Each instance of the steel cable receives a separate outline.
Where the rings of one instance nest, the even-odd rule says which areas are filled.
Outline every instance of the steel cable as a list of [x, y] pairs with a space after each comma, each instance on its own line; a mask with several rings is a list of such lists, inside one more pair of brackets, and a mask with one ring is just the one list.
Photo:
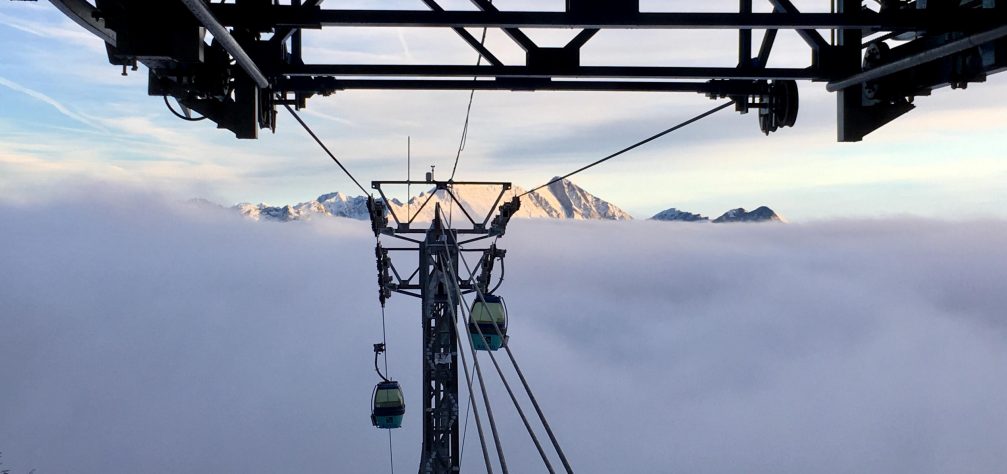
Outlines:
[[[385, 307], [382, 303], [381, 308], [382, 334], [382, 343], [385, 349], [384, 355], [385, 378], [391, 378], [388, 366], [388, 355], [386, 329], [386, 320]], [[392, 430], [388, 430], [388, 439], [390, 463], [390, 470], [391, 474], [394, 474], [394, 460], [393, 439]]]
[[578, 169], [563, 176], [555, 178], [547, 183], [525, 192], [518, 197], [523, 197], [536, 191], [605, 162], [662, 137], [709, 116], [734, 104], [732, 100], [687, 120], [614, 153]]
[[283, 104], [286, 109], [304, 129], [326, 153], [361, 190], [365, 196], [371, 194], [367, 189], [362, 186], [352, 174], [336, 157], [312, 130], [301, 118], [291, 106], [287, 104]]
[[[472, 384], [472, 378], [470, 375], [464, 351], [458, 351], [462, 358], [462, 362], [470, 400], [469, 406], [472, 410], [475, 419], [484, 461], [488, 474], [492, 474], [493, 470], [488, 451], [488, 448], [485, 441], [485, 437], [480, 418], [477, 406], [475, 402], [475, 396]], [[461, 459], [461, 453], [459, 453], [459, 459]], [[468, 415], [466, 413], [466, 424]], [[455, 319], [457, 322], [457, 315]]]
[[[471, 112], [474, 99], [475, 89], [470, 90], [470, 94], [460, 141], [453, 166], [450, 181], [453, 181], [454, 179], [461, 154], [467, 143]], [[488, 29], [484, 27], [481, 36], [480, 44], [484, 47]], [[480, 54], [477, 59], [476, 66], [480, 66], [483, 58], [482, 54]], [[473, 81], [478, 80], [478, 77], [474, 77]]]
[[[518, 401], [492, 351], [488, 351], [492, 362], [506, 389], [529, 435], [537, 449], [548, 471], [552, 474], [556, 473], [555, 472], [544, 450]], [[468, 307], [460, 287], [456, 283], [455, 288], [461, 302], [462, 314], [466, 321], [470, 318], [470, 313], [466, 315]], [[480, 327], [476, 326], [479, 337], [485, 339], [485, 337]], [[498, 336], [503, 337], [499, 328], [494, 322], [494, 326]], [[473, 281], [470, 271], [469, 283]], [[483, 302], [485, 305], [485, 298], [480, 298]]]
[[[465, 447], [467, 436], [467, 432], [468, 422], [472, 405], [472, 400], [470, 396], [469, 401], [466, 406], [466, 411], [464, 419], [460, 451], [460, 461], [463, 462], [464, 458]], [[471, 385], [471, 379], [466, 379], [467, 384]]]
[[[509, 473], [505, 457], [493, 414], [485, 383], [474, 347], [470, 338], [466, 338], [469, 342], [469, 346], [473, 357], [473, 365], [475, 370], [476, 378], [478, 378], [481, 392], [494, 441], [503, 474]], [[450, 271], [454, 264], [449, 255], [443, 254], [444, 259], [439, 261], [443, 282], [448, 288], [457, 287], [457, 276]], [[461, 333], [457, 329], [459, 319], [458, 312], [453, 304], [448, 304], [454, 321], [455, 332], [457, 336], [461, 337]], [[448, 280], [449, 276], [455, 280], [453, 285]], [[445, 268], [443, 260], [448, 261], [448, 268]]]
[[[508, 345], [503, 346], [525, 389], [528, 396], [548, 435], [568, 474], [573, 474], [573, 471], [560, 445], [530, 387]], [[468, 264], [463, 252], [459, 252], [460, 259], [463, 264], [470, 275], [469, 282], [473, 281], [474, 273], [472, 269]], [[477, 296], [485, 305], [485, 295], [476, 287], [475, 285]], [[499, 336], [502, 332], [497, 324], [493, 320], [495, 330]]]

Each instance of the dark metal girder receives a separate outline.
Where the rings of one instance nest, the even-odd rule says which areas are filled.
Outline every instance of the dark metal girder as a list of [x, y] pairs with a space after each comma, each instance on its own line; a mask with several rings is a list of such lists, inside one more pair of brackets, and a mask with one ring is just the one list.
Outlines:
[[345, 76], [450, 77], [547, 78], [551, 77], [572, 78], [685, 79], [747, 79], [752, 80], [765, 79], [828, 80], [815, 69], [809, 68], [703, 67], [589, 66], [558, 70], [540, 70], [522, 66], [417, 65], [303, 65], [284, 67], [277, 75], [292, 76]]
[[772, 51], [779, 30], [772, 29], [765, 32], [757, 57], [755, 59], [755, 67], [765, 67], [768, 62], [769, 57]]
[[579, 33], [564, 46], [564, 48], [573, 49], [580, 49], [584, 47], [588, 41], [594, 37], [600, 30], [596, 29], [585, 29]]
[[343, 90], [423, 90], [540, 91], [629, 92], [692, 92], [720, 96], [760, 94], [766, 92], [764, 87], [753, 81], [675, 82], [649, 81], [561, 81], [533, 78], [517, 78], [475, 81], [471, 80], [376, 79], [355, 79], [347, 80], [324, 77], [297, 77], [279, 80], [276, 86], [278, 91], [290, 93], [330, 93]]
[[[739, 56], [738, 67], [749, 67], [752, 62], [752, 30], [739, 30]], [[748, 14], [753, 12], [753, 7], [752, 0], [739, 0], [739, 12], [743, 14]]]
[[[456, 27], [452, 30], [482, 56], [490, 64], [498, 66], [503, 65], [502, 61], [498, 59], [495, 55], [486, 48], [482, 41], [478, 40], [464, 28]], [[432, 11], [446, 11], [434, 0], [422, 0]]]
[[[813, 29], [800, 29], [796, 31], [800, 37], [812, 48], [815, 53], [828, 48], [829, 44], [818, 32]], [[799, 12], [790, 0], [770, 0], [777, 11], [781, 11], [790, 14], [799, 14]]]
[[[537, 49], [537, 45], [525, 34], [516, 27], [505, 27], [503, 29], [504, 33], [520, 46], [523, 49], [527, 52]], [[473, 4], [483, 12], [500, 13], [500, 12], [489, 0], [470, 0]]]
[[[611, 14], [603, 17], [578, 15], [564, 12], [468, 11], [372, 10], [346, 10], [297, 7], [277, 5], [255, 10], [269, 15], [269, 21], [280, 27], [294, 27], [315, 28], [331, 26], [370, 27], [486, 27], [510, 29], [517, 28], [646, 29], [793, 29], [802, 30], [825, 29], [859, 29], [871, 31], [967, 31], [998, 26], [1007, 19], [1004, 12], [981, 9], [967, 9], [937, 12], [926, 10], [907, 10], [879, 13], [868, 10], [845, 14], [831, 13], [652, 13]], [[237, 4], [214, 4], [211, 8], [219, 20], [226, 25], [237, 26], [248, 23], [258, 23], [261, 19], [252, 17]]]
[[[270, 40], [275, 43], [280, 43], [285, 41], [295, 32], [295, 28], [289, 27], [290, 26], [278, 28], [274, 33], [274, 37]], [[297, 8], [310, 8], [315, 9], [321, 5], [324, 0], [305, 0], [303, 4], [299, 6], [295, 5], [292, 7]]]

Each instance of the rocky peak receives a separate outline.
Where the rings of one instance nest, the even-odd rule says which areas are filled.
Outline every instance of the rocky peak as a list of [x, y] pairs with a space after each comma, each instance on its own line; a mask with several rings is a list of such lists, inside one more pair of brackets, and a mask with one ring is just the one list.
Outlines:
[[754, 210], [749, 212], [742, 208], [731, 209], [713, 221], [715, 223], [748, 222], [783, 222], [783, 218], [770, 208], [765, 206], [761, 206]]
[[666, 221], [698, 222], [705, 222], [709, 221], [709, 218], [701, 215], [683, 211], [681, 211], [675, 208], [670, 208], [659, 213], [652, 217], [651, 220]]

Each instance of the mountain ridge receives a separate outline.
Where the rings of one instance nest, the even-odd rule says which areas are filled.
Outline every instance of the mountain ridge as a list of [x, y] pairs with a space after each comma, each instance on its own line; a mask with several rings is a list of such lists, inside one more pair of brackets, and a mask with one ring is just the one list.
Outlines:
[[761, 206], [750, 212], [742, 208], [731, 209], [720, 216], [712, 220], [708, 217], [672, 208], [662, 211], [650, 218], [650, 220], [661, 221], [694, 222], [729, 223], [750, 222], [786, 222], [785, 219], [773, 210], [766, 206]]
[[[615, 205], [588, 192], [571, 181], [563, 179], [552, 183], [547, 187], [527, 194], [517, 217], [587, 220], [631, 220], [632, 216]], [[501, 195], [501, 187], [494, 185], [476, 185], [453, 187], [450, 195], [446, 190], [431, 189], [421, 192], [405, 203], [397, 199], [389, 199], [389, 210], [404, 221], [414, 217], [418, 222], [430, 222], [437, 204], [452, 214], [460, 207], [474, 219], [481, 218], [496, 209], [490, 209], [499, 197], [501, 203], [513, 196], [525, 194], [525, 190], [517, 185]], [[245, 216], [257, 220], [291, 221], [309, 219], [320, 216], [344, 217], [363, 220], [369, 219], [366, 196], [351, 196], [338, 192], [321, 195], [314, 200], [291, 205], [273, 206], [266, 204], [240, 203], [232, 207]]]
[[[448, 213], [454, 215], [467, 214], [478, 222], [488, 214], [496, 210], [491, 208], [498, 199], [501, 204], [513, 196], [526, 195], [523, 188], [515, 186], [501, 195], [501, 187], [493, 185], [476, 185], [452, 187], [451, 193], [433, 188], [419, 193], [406, 202], [393, 198], [388, 199], [389, 211], [402, 221], [431, 222], [437, 203]], [[553, 178], [548, 186], [527, 194], [516, 217], [582, 220], [633, 220], [632, 216], [615, 205], [594, 195], [567, 179]], [[244, 202], [230, 207], [249, 219], [285, 222], [327, 217], [341, 217], [368, 221], [367, 196], [353, 196], [338, 192], [323, 194], [312, 200], [295, 204], [276, 206], [263, 203], [255, 204]], [[729, 222], [742, 222], [785, 221], [767, 206], [762, 206], [748, 213], [742, 208], [733, 209], [711, 221], [716, 223]], [[670, 208], [655, 215], [649, 220], [689, 222], [711, 222], [710, 217]]]

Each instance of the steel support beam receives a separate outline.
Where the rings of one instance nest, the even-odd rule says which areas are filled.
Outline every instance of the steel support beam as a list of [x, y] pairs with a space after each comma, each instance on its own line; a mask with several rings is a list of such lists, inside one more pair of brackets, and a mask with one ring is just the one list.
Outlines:
[[543, 91], [650, 92], [690, 92], [708, 94], [717, 96], [762, 94], [766, 91], [755, 82], [743, 80], [734, 81], [689, 82], [607, 81], [558, 81], [547, 79], [508, 79], [486, 80], [444, 80], [396, 79], [392, 80], [370, 79], [347, 80], [328, 78], [313, 78], [305, 77], [282, 80], [275, 85], [277, 90], [283, 92], [318, 93], [329, 93], [342, 90], [464, 90]]
[[[504, 27], [503, 31], [523, 49], [527, 52], [537, 49], [537, 45], [526, 35], [517, 28], [519, 27]], [[489, 12], [495, 14], [501, 13], [489, 0], [469, 0], [478, 8], [483, 12]]]
[[[828, 42], [814, 29], [798, 29], [797, 33], [813, 50], [816, 54], [829, 46]], [[776, 10], [789, 14], [801, 14], [790, 0], [771, 0]]]
[[[468, 44], [480, 54], [490, 64], [498, 66], [503, 65], [503, 62], [496, 57], [493, 53], [489, 51], [481, 41], [477, 39], [465, 29], [460, 27], [455, 27], [451, 29]], [[446, 11], [434, 0], [421, 0], [433, 11]]]
[[[287, 26], [278, 28], [274, 32], [274, 34], [270, 41], [274, 43], [280, 43], [286, 41], [298, 29]], [[298, 5], [295, 1], [292, 7], [297, 8], [308, 8], [315, 9], [320, 6], [324, 0], [305, 0], [302, 4]]]
[[[520, 28], [637, 29], [723, 29], [728, 30], [761, 29], [832, 30], [853, 29], [872, 31], [959, 31], [991, 28], [1004, 23], [1007, 13], [985, 9], [964, 9], [942, 12], [936, 12], [924, 9], [880, 13], [869, 11], [858, 11], [850, 14], [778, 12], [768, 13], [638, 13], [605, 15], [577, 15], [565, 12], [483, 11], [355, 10], [317, 9], [279, 5], [262, 9], [269, 17], [270, 22], [280, 27], [296, 27], [313, 28], [337, 26], [376, 27], [482, 27], [512, 29]], [[214, 4], [211, 8], [221, 22], [229, 26], [262, 22], [260, 18], [249, 17], [248, 12], [233, 4]], [[531, 47], [535, 44], [521, 39], [522, 47]]]
[[755, 59], [755, 67], [765, 68], [767, 64], [775, 42], [779, 30], [772, 29], [765, 32], [758, 55]]
[[[752, 63], [752, 30], [743, 30], [738, 30], [739, 38], [739, 56], [738, 67], [750, 67]], [[739, 0], [739, 13], [744, 14], [751, 14], [753, 10], [752, 0]]]
[[772, 68], [750, 67], [745, 68], [729, 67], [661, 67], [583, 66], [555, 71], [535, 69], [523, 66], [419, 65], [305, 65], [285, 67], [277, 73], [286, 76], [345, 76], [448, 77], [535, 78], [574, 78], [587, 79], [610, 78], [643, 79], [766, 79], [821, 80], [821, 75], [814, 68]]
[[567, 43], [568, 44], [563, 47], [573, 49], [580, 49], [584, 47], [588, 41], [594, 37], [600, 30], [596, 29], [585, 29], [579, 33]]

